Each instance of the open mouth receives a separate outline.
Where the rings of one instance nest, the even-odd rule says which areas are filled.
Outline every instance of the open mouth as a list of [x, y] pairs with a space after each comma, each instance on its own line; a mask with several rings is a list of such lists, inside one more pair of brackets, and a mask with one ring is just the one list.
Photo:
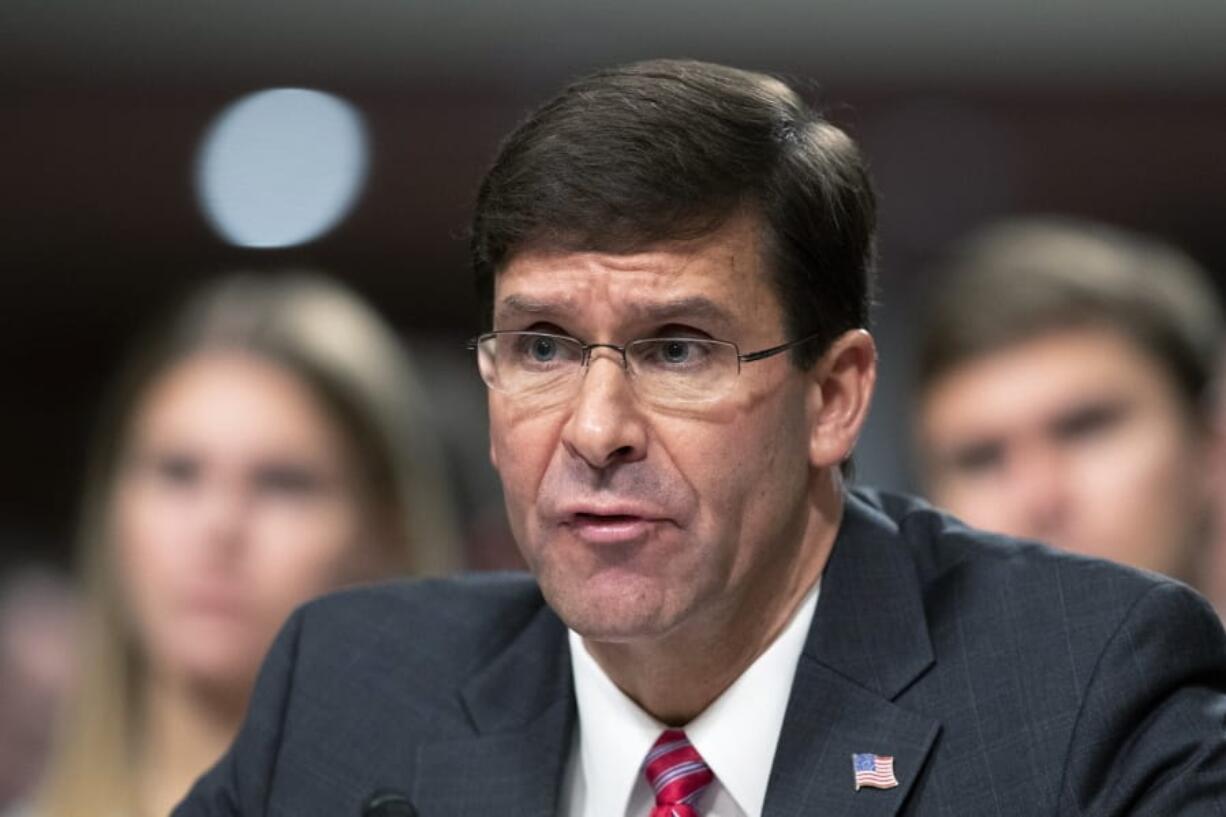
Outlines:
[[568, 523], [573, 532], [580, 538], [593, 543], [610, 544], [629, 542], [643, 537], [659, 524], [659, 520], [628, 514], [598, 514], [581, 512], [573, 515]]
[[625, 523], [637, 521], [643, 521], [644, 517], [626, 514], [609, 514], [577, 513], [574, 518], [577, 523]]

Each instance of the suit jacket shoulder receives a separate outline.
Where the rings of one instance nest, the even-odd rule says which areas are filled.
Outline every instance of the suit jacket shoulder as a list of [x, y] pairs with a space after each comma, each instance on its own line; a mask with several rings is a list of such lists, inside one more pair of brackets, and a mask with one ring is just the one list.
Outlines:
[[[928, 723], [930, 732], [915, 727], [900, 763], [902, 795], [896, 808], [910, 814], [1226, 814], [1226, 636], [1209, 606], [1191, 590], [1167, 578], [971, 529], [917, 500], [860, 491], [848, 499], [848, 517], [824, 579], [822, 597], [806, 657], [877, 697], [877, 704]], [[884, 614], [874, 606], [884, 602], [894, 607]]]
[[401, 792], [418, 803], [448, 794], [438, 788], [447, 782], [418, 768], [439, 762], [424, 746], [446, 754], [481, 731], [515, 730], [534, 721], [550, 707], [561, 711], [563, 730], [569, 723], [569, 661], [564, 627], [545, 605], [532, 578], [519, 574], [484, 574], [451, 579], [394, 583], [338, 593], [305, 605], [290, 618], [266, 659], [242, 730], [226, 757], [202, 779], [175, 815], [358, 815], [371, 794], [388, 790]]

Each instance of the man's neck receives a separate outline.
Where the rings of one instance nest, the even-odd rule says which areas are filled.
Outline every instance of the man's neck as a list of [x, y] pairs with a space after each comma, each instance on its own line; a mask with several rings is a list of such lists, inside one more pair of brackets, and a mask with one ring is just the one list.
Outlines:
[[622, 642], [607, 642], [583, 639], [588, 651], [614, 683], [639, 706], [662, 723], [674, 726], [686, 725], [716, 700], [778, 637], [824, 569], [842, 518], [842, 494], [840, 489], [825, 502], [817, 503], [809, 516], [797, 557], [777, 566], [777, 582], [759, 584], [758, 594], [737, 598], [694, 623], [656, 639]]

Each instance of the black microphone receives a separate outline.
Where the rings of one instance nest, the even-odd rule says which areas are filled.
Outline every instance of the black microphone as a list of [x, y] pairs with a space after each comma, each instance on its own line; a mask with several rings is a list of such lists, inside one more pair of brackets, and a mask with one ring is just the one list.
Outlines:
[[399, 792], [388, 790], [380, 790], [371, 795], [364, 804], [361, 813], [363, 817], [417, 817], [418, 813], [408, 798]]

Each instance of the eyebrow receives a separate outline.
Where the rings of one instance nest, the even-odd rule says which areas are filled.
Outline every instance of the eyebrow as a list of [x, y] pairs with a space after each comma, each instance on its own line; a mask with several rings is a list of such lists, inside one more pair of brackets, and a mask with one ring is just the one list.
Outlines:
[[[734, 323], [732, 313], [705, 296], [686, 296], [659, 302], [644, 302], [627, 304], [633, 320], [645, 323], [664, 323], [671, 320], [684, 319], [701, 320], [716, 323], [723, 327], [729, 327]], [[577, 301], [568, 297], [543, 300], [513, 293], [501, 301], [495, 315], [503, 319], [516, 315], [565, 317], [574, 314], [578, 309]]]
[[572, 313], [576, 307], [575, 302], [569, 298], [561, 298], [550, 300], [539, 300], [527, 296], [514, 294], [508, 296], [501, 301], [496, 310], [496, 317], [506, 317], [510, 315], [552, 315]]
[[702, 320], [717, 323], [725, 328], [733, 324], [733, 316], [722, 306], [703, 296], [688, 296], [658, 303], [632, 304], [631, 307], [637, 318], [646, 322], [661, 323], [681, 318]]

